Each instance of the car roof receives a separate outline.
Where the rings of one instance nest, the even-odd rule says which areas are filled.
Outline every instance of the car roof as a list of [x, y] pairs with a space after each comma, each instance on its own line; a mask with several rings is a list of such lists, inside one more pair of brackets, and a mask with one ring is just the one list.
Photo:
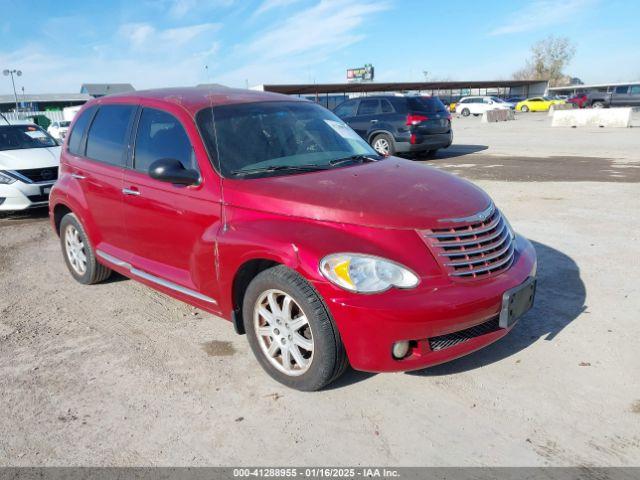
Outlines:
[[199, 86], [197, 87], [183, 87], [143, 90], [111, 95], [94, 100], [87, 103], [97, 104], [121, 103], [128, 100], [134, 103], [138, 103], [146, 99], [151, 99], [163, 103], [181, 106], [193, 115], [202, 109], [208, 107], [265, 101], [296, 101], [307, 102], [307, 100], [281, 94], [259, 91], [231, 88], [220, 86]]

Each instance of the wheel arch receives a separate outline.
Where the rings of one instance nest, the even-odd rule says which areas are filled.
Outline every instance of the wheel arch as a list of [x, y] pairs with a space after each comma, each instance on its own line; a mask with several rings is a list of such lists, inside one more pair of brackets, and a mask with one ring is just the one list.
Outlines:
[[245, 294], [248, 287], [252, 280], [260, 273], [270, 268], [283, 264], [273, 259], [265, 258], [254, 258], [241, 264], [235, 274], [233, 279], [231, 293], [232, 297], [232, 321], [236, 333], [241, 335], [245, 333], [244, 321], [242, 311], [242, 306]]

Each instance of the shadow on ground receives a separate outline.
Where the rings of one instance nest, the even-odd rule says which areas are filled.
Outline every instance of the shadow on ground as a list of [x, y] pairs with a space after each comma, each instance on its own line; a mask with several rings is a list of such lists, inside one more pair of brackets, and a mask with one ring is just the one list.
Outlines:
[[475, 153], [483, 151], [488, 149], [488, 146], [484, 145], [464, 144], [454, 144], [449, 147], [445, 149], [440, 149], [438, 151], [433, 159], [444, 159], [458, 157]]
[[[522, 318], [509, 334], [488, 347], [456, 360], [429, 368], [407, 373], [416, 376], [440, 376], [469, 371], [492, 363], [501, 361], [518, 353], [537, 341], [553, 341], [556, 336], [585, 310], [586, 288], [581, 278], [578, 265], [567, 255], [553, 248], [537, 242], [533, 242], [538, 257], [537, 290], [534, 307]], [[365, 380], [375, 374], [350, 370], [343, 376], [328, 388], [338, 388]]]

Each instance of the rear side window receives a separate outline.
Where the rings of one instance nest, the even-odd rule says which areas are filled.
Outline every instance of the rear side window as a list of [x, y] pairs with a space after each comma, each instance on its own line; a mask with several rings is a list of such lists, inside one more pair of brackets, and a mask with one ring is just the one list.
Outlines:
[[630, 93], [633, 95], [640, 95], [640, 85], [633, 85], [635, 86], [631, 86], [631, 88]]
[[379, 107], [379, 101], [372, 99], [366, 99], [361, 101], [358, 110], [358, 115], [370, 115], [378, 113]]
[[336, 115], [343, 118], [348, 117], [355, 116], [356, 112], [357, 101], [348, 101], [343, 103], [337, 107], [334, 111]]
[[381, 109], [382, 113], [392, 113], [395, 111], [394, 110], [392, 106], [388, 100], [383, 100], [385, 99], [381, 100]]
[[84, 155], [82, 141], [90, 121], [94, 114], [96, 109], [95, 106], [87, 109], [80, 114], [80, 116], [75, 123], [74, 127], [71, 132], [68, 142], [68, 151], [75, 155]]
[[109, 164], [119, 166], [124, 166], [125, 160], [125, 148], [130, 124], [136, 107], [128, 105], [106, 105], [100, 107], [94, 119], [90, 128], [87, 140], [86, 157]]
[[150, 165], [154, 162], [161, 159], [174, 159], [180, 161], [186, 169], [196, 169], [194, 154], [190, 141], [181, 123], [171, 114], [155, 109], [145, 108], [142, 112], [138, 125], [134, 161], [135, 169], [144, 172], [148, 172]]
[[[445, 111], [446, 107], [438, 97], [416, 97], [408, 99], [409, 105], [412, 110], [422, 111], [432, 113]], [[469, 103], [468, 101], [462, 103]]]

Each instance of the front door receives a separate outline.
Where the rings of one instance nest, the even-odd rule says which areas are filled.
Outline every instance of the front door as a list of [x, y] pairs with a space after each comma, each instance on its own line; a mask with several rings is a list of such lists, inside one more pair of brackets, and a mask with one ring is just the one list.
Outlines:
[[[197, 159], [192, 145], [199, 140], [194, 130], [190, 138], [182, 122], [175, 116], [163, 110], [144, 107], [140, 112], [136, 127], [136, 135], [129, 168], [124, 175], [124, 215], [125, 229], [129, 238], [129, 248], [134, 275], [209, 304], [214, 310], [218, 296], [215, 271], [215, 240], [219, 227], [221, 213], [220, 190], [219, 182], [202, 180], [197, 186], [179, 186], [153, 179], [148, 174], [150, 165], [157, 160], [171, 158], [179, 161], [187, 168], [202, 171], [201, 166], [208, 167], [208, 158]], [[190, 121], [186, 115], [184, 121]]]

